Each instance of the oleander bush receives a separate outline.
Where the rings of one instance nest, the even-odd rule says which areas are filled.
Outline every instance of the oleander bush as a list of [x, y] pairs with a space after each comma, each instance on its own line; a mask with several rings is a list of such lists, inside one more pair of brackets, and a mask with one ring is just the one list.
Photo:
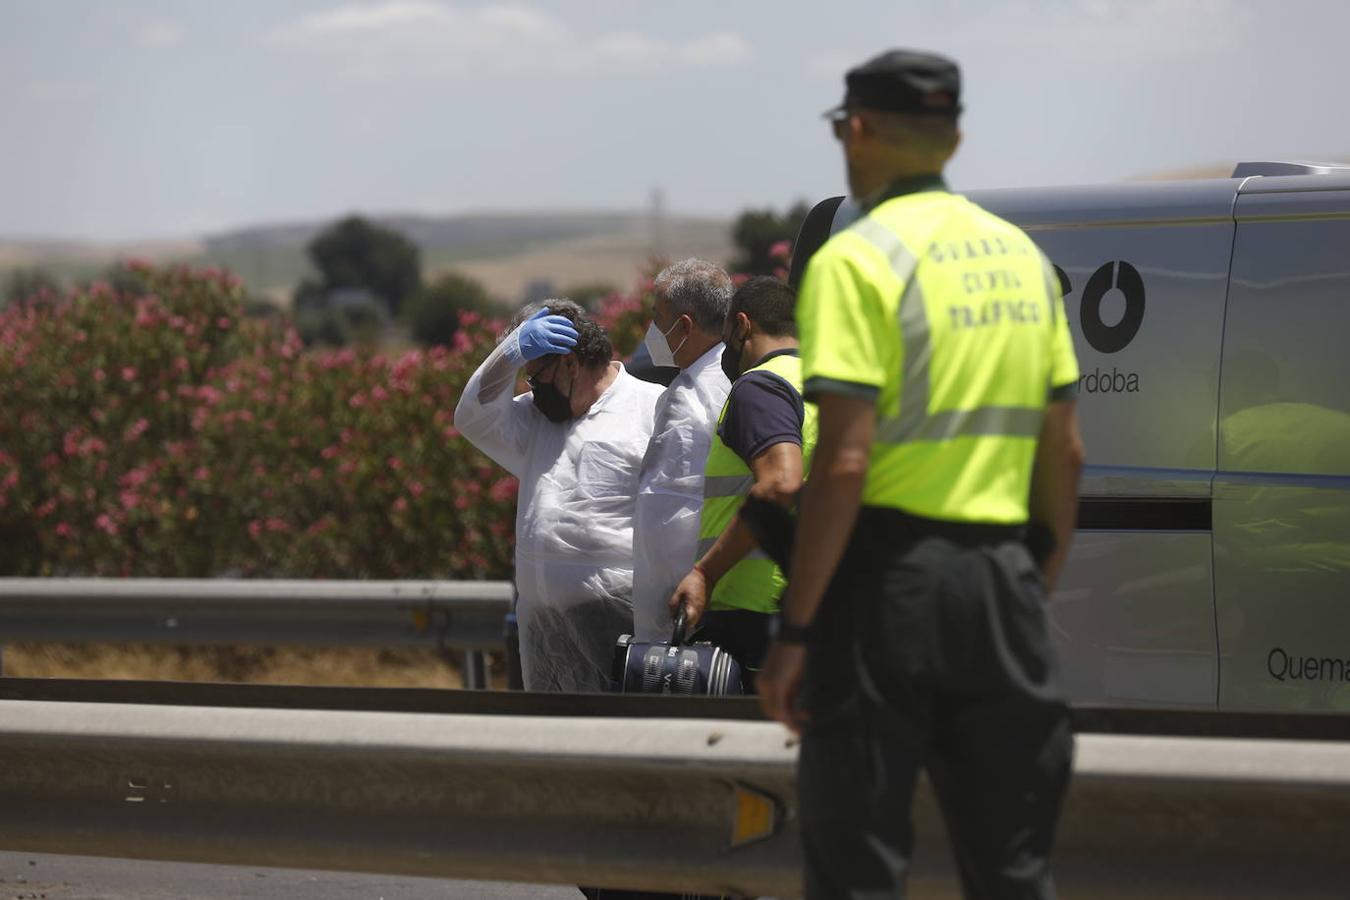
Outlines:
[[387, 355], [350, 349], [308, 353], [288, 321], [245, 318], [245, 294], [236, 279], [216, 270], [163, 269], [132, 264], [128, 290], [99, 283], [61, 298], [46, 291], [0, 310], [0, 575], [23, 575], [352, 578], [509, 578], [516, 482], [458, 436], [451, 419], [462, 386], [494, 341], [500, 324], [465, 312], [451, 346]]

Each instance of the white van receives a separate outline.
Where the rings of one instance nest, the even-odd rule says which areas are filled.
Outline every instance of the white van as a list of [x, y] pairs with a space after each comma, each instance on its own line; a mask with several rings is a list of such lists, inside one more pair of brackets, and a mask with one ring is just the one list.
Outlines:
[[[1350, 167], [1295, 163], [1243, 163], [1230, 179], [1085, 187], [981, 191], [970, 199], [1027, 230], [1057, 266], [1081, 368], [1079, 408], [1089, 464], [1082, 482], [1078, 537], [1051, 611], [1068, 689], [1074, 701], [1249, 710], [1350, 710], [1350, 286]], [[798, 241], [823, 222], [845, 226], [849, 209], [836, 198], [818, 205]]]

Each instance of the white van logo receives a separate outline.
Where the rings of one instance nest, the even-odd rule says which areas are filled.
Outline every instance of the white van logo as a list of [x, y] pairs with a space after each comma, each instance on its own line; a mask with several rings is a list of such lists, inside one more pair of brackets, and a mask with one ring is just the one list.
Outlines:
[[[1089, 278], [1080, 301], [1080, 321], [1085, 339], [1094, 350], [1104, 354], [1116, 353], [1128, 346], [1137, 334], [1142, 324], [1146, 300], [1143, 279], [1136, 268], [1124, 260], [1103, 263]], [[1090, 394], [1131, 394], [1140, 392], [1140, 380], [1138, 372], [1124, 371], [1111, 367], [1108, 371], [1098, 368], [1080, 373], [1079, 391]], [[1101, 316], [1101, 307], [1106, 294], [1114, 288], [1121, 291], [1125, 299], [1125, 311], [1119, 322], [1108, 326]], [[1053, 265], [1062, 294], [1066, 297], [1074, 290], [1067, 272], [1058, 265]]]
[[[1128, 262], [1122, 260], [1104, 264], [1093, 273], [1084, 288], [1080, 308], [1080, 319], [1085, 338], [1094, 349], [1105, 354], [1115, 353], [1125, 348], [1134, 338], [1142, 325], [1146, 300], [1143, 280], [1138, 271]], [[1125, 313], [1115, 325], [1105, 325], [1101, 315], [1101, 304], [1108, 291], [1114, 288], [1121, 290], [1125, 299]]]

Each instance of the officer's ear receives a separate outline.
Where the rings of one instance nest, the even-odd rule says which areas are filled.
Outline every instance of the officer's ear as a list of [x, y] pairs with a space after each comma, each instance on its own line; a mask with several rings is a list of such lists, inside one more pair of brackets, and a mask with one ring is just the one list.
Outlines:
[[849, 116], [847, 125], [850, 138], [855, 141], [861, 138], [874, 137], [879, 133], [876, 122], [872, 115], [866, 110], [858, 110]]
[[747, 314], [742, 311], [737, 313], [737, 326], [741, 336], [741, 342], [743, 343], [749, 340], [754, 329], [754, 324]]

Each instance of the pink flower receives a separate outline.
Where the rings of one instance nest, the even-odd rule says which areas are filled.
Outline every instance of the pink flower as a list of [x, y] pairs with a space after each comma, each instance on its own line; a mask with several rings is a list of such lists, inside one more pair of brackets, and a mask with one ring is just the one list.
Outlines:
[[148, 419], [144, 418], [140, 418], [125, 430], [123, 439], [127, 442], [131, 442], [142, 436], [149, 427]]
[[216, 323], [219, 329], [228, 330], [232, 324], [232, 320], [226, 316], [220, 316]]
[[352, 395], [349, 401], [349, 406], [352, 408], [360, 408], [366, 405], [366, 397], [360, 392]]
[[197, 480], [204, 481], [210, 479], [210, 472], [208, 468], [204, 466], [200, 466], [194, 470], [194, 478]]
[[135, 381], [137, 377], [137, 371], [134, 367], [128, 366], [122, 368], [121, 375], [124, 381], [129, 382]]
[[371, 390], [371, 400], [378, 403], [387, 399], [389, 395], [387, 391], [382, 387], [377, 385]]
[[414, 499], [420, 498], [420, 496], [424, 493], [425, 489], [422, 483], [414, 481], [409, 484], [408, 487], [409, 492]]
[[406, 511], [408, 507], [408, 501], [406, 497], [399, 496], [394, 502], [392, 506], [394, 512], [401, 513]]
[[135, 509], [139, 503], [139, 496], [133, 491], [125, 490], [120, 493], [120, 500], [124, 509], [128, 511]]
[[97, 367], [93, 374], [94, 380], [99, 383], [106, 381], [106, 375], [103, 369]]
[[67, 538], [71, 537], [73, 534], [73, 529], [68, 523], [63, 521], [58, 523], [55, 527], [55, 533], [58, 537]]
[[115, 536], [118, 532], [118, 528], [109, 515], [105, 513], [98, 516], [95, 523], [98, 528], [111, 536]]
[[501, 502], [505, 502], [511, 500], [515, 495], [517, 488], [517, 483], [516, 479], [512, 477], [503, 478], [495, 482], [490, 489], [489, 494], [494, 501]]
[[262, 520], [254, 520], [250, 521], [247, 527], [251, 538], [256, 539], [261, 535], [264, 526]]
[[395, 471], [400, 471], [403, 467], [403, 462], [397, 457], [392, 456], [387, 459], [387, 464], [389, 468]]

